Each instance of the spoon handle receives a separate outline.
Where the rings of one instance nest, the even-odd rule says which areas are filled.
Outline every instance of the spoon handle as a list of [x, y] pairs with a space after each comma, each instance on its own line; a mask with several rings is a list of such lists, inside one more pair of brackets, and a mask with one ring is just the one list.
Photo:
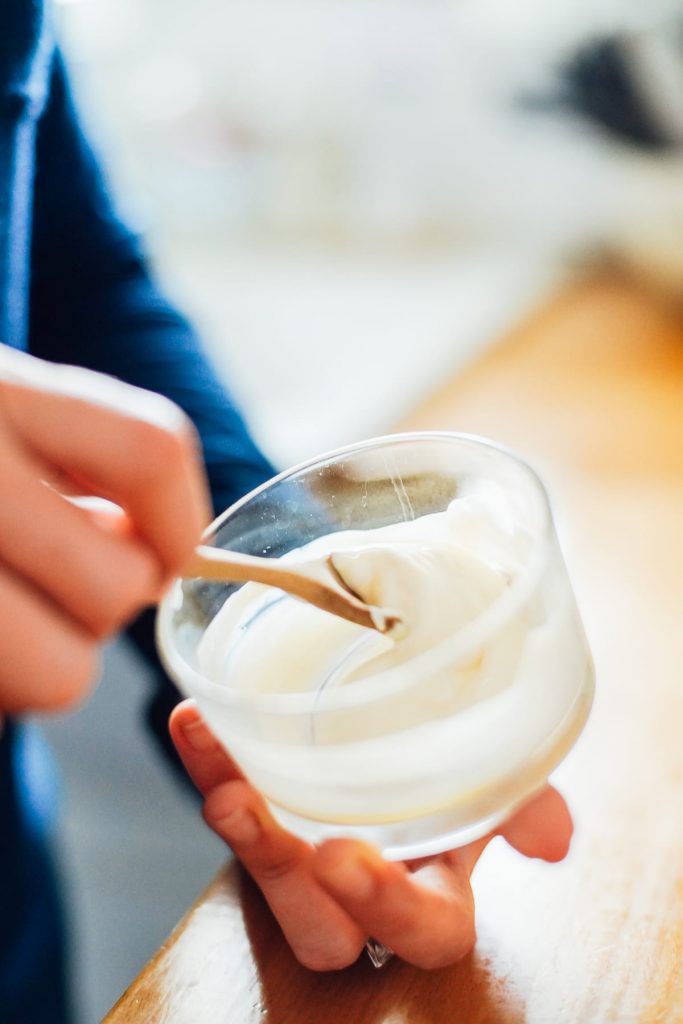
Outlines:
[[396, 617], [385, 615], [381, 609], [375, 609], [362, 601], [346, 588], [336, 572], [325, 560], [298, 564], [295, 568], [293, 563], [283, 563], [278, 559], [270, 559], [207, 546], [199, 546], [183, 574], [184, 578], [200, 578], [228, 582], [243, 582], [252, 581], [276, 587], [321, 609], [365, 627], [387, 632], [396, 622]]

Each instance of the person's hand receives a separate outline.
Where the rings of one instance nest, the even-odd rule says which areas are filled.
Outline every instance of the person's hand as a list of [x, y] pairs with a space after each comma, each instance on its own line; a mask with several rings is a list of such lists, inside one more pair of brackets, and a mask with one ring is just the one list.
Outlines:
[[[369, 936], [382, 942], [402, 958], [422, 968], [436, 968], [458, 961], [470, 951], [475, 942], [474, 905], [469, 876], [491, 836], [433, 858], [407, 864], [385, 862], [374, 848], [354, 840], [328, 840], [316, 848], [289, 833], [275, 822], [260, 794], [249, 785], [202, 720], [193, 701], [185, 701], [174, 710], [170, 722], [171, 735], [188, 772], [205, 799], [203, 814], [210, 827], [228, 843], [263, 893], [299, 962], [314, 970], [341, 969], [356, 960]], [[552, 861], [561, 860], [567, 852], [573, 827], [565, 801], [550, 785], [515, 814], [497, 833], [524, 855]]]
[[[53, 365], [0, 346], [0, 677], [0, 714], [64, 707], [79, 699], [96, 675], [100, 642], [147, 604], [153, 603], [189, 556], [210, 516], [207, 493], [193, 427], [172, 402], [99, 374], [76, 368]], [[107, 502], [69, 500], [64, 494], [93, 495], [113, 503], [106, 512]]]

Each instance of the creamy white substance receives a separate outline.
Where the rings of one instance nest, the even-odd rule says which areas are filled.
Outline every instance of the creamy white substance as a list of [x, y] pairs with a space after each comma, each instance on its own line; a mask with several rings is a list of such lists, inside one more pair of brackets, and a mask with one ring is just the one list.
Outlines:
[[198, 652], [199, 668], [208, 679], [246, 695], [313, 694], [308, 715], [245, 717], [241, 724], [222, 714], [219, 732], [248, 775], [276, 803], [301, 815], [331, 821], [376, 822], [432, 813], [463, 801], [519, 767], [560, 724], [585, 677], [576, 653], [574, 608], [560, 593], [555, 606], [547, 606], [545, 593], [534, 586], [526, 596], [513, 600], [514, 583], [534, 559], [531, 536], [508, 521], [496, 493], [481, 492], [454, 500], [446, 511], [376, 529], [332, 533], [286, 555], [288, 562], [334, 552], [333, 563], [348, 585], [368, 603], [397, 610], [408, 628], [397, 640], [365, 629], [260, 584], [246, 584], [230, 597], [207, 629]]
[[[305, 692], [319, 688], [355, 647], [361, 650], [334, 676], [337, 687], [399, 666], [452, 636], [490, 607], [509, 584], [517, 567], [514, 550], [495, 545], [475, 501], [463, 499], [453, 502], [446, 511], [376, 529], [332, 533], [286, 555], [287, 562], [331, 554], [333, 565], [347, 585], [369, 604], [398, 611], [404, 624], [396, 639], [373, 632], [287, 596], [268, 608], [268, 602], [281, 593], [257, 583], [247, 584], [228, 600], [204, 636], [199, 655], [201, 668], [212, 680], [254, 693]], [[477, 651], [478, 670], [481, 676], [481, 657]]]

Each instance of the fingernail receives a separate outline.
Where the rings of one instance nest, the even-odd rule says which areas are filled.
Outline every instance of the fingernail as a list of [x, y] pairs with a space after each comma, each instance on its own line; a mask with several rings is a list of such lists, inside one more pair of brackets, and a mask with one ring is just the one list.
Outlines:
[[370, 897], [375, 887], [375, 879], [369, 866], [358, 857], [348, 857], [336, 864], [325, 868], [322, 873], [325, 879], [329, 881], [333, 887], [357, 899], [365, 899]]
[[200, 753], [209, 751], [217, 746], [217, 741], [207, 728], [202, 719], [197, 719], [182, 726], [182, 732], [187, 742], [195, 751]]
[[260, 838], [262, 831], [259, 821], [253, 813], [240, 807], [222, 819], [216, 821], [215, 827], [225, 837], [228, 842], [240, 845], [254, 845]]

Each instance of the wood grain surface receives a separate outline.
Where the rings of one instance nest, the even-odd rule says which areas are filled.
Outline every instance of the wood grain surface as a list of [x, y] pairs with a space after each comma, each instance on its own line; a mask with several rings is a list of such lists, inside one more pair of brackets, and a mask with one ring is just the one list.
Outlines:
[[543, 474], [554, 502], [559, 532], [596, 661], [598, 693], [587, 731], [555, 776], [574, 810], [578, 830], [567, 862], [552, 866], [526, 861], [496, 840], [475, 872], [479, 938], [475, 952], [459, 966], [428, 974], [395, 961], [378, 973], [364, 961], [339, 974], [316, 975], [297, 966], [256, 890], [234, 865], [226, 868], [107, 1017], [107, 1024], [542, 1024], [683, 1023], [683, 321], [677, 311], [633, 283], [607, 276], [576, 283], [427, 401], [402, 424], [400, 429], [453, 429], [487, 435], [519, 449]]

